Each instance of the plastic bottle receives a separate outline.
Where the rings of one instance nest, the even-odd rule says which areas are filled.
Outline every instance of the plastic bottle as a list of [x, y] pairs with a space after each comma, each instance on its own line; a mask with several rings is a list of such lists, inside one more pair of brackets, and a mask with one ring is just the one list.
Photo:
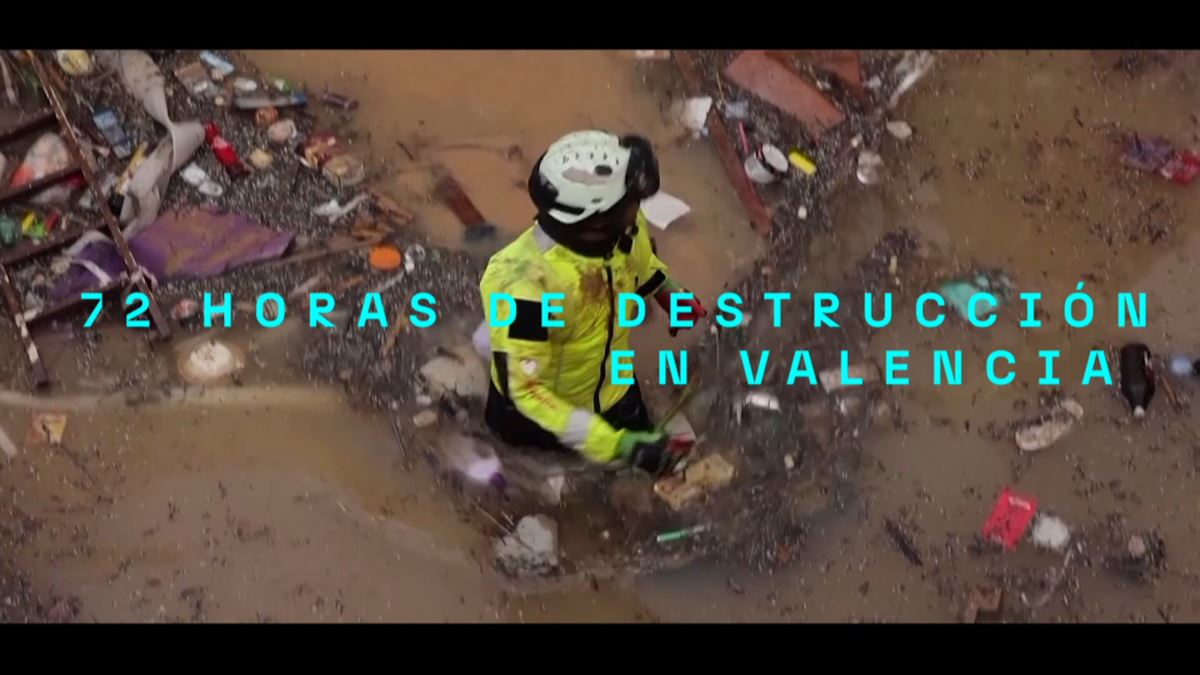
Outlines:
[[1143, 343], [1129, 343], [1122, 347], [1119, 354], [1120, 366], [1120, 390], [1133, 409], [1133, 413], [1136, 418], [1142, 418], [1155, 392], [1155, 376], [1150, 351]]
[[220, 130], [214, 122], [209, 122], [204, 125], [206, 135], [206, 139], [216, 157], [231, 178], [238, 178], [247, 174], [249, 170], [238, 157], [236, 151], [230, 143], [220, 135]]

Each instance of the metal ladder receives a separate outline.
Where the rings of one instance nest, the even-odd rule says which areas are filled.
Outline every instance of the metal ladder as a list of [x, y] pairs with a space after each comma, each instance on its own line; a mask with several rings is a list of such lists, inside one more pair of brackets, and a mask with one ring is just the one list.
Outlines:
[[71, 154], [71, 165], [65, 169], [19, 187], [0, 192], [0, 206], [81, 173], [100, 215], [99, 221], [58, 230], [39, 241], [27, 241], [7, 249], [0, 249], [0, 292], [17, 328], [30, 365], [33, 385], [39, 388], [49, 383], [49, 376], [31, 331], [32, 326], [74, 309], [85, 301], [81, 298], [69, 298], [59, 303], [34, 310], [25, 310], [20, 294], [12, 282], [9, 270], [33, 258], [72, 244], [87, 232], [104, 229], [117, 247], [125, 266], [125, 271], [94, 291], [107, 294], [119, 288], [127, 291], [131, 286], [149, 299], [149, 314], [156, 336], [163, 341], [171, 337], [171, 329], [130, 250], [119, 223], [110, 210], [95, 178], [90, 156], [86, 155], [45, 66], [37, 54], [30, 51], [29, 56], [50, 108], [27, 119], [6, 130], [0, 130], [0, 144], [4, 144], [55, 123]]

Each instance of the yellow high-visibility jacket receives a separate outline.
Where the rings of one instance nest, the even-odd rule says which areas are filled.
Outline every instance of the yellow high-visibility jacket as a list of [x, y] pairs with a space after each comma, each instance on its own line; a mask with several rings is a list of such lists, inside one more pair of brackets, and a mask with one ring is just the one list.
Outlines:
[[[647, 315], [651, 308], [648, 299], [667, 282], [667, 268], [652, 251], [648, 222], [640, 211], [637, 218], [638, 230], [629, 254], [617, 249], [607, 258], [589, 258], [556, 243], [536, 224], [491, 258], [480, 284], [485, 315], [489, 315], [492, 293], [505, 293], [516, 299], [515, 317], [510, 326], [496, 327], [491, 323], [508, 323], [513, 307], [505, 300], [496, 301], [496, 314], [489, 323], [492, 354], [491, 379], [497, 390], [505, 394], [523, 415], [593, 461], [608, 462], [618, 458], [617, 444], [621, 434], [600, 416], [626, 394], [630, 385], [612, 385], [611, 352], [629, 349], [629, 328], [616, 325], [616, 303], [620, 293], [638, 293], [647, 304]], [[564, 322], [563, 328], [542, 328], [542, 296], [547, 293], [563, 293], [564, 299], [551, 301], [564, 309], [548, 318]], [[637, 317], [637, 309], [631, 301], [625, 311], [629, 320]]]

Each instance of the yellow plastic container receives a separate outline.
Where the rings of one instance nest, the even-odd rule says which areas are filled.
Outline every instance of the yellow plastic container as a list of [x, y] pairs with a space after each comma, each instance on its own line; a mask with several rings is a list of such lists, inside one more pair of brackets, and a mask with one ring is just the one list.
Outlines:
[[817, 172], [817, 167], [815, 163], [797, 150], [793, 150], [789, 153], [788, 158], [791, 164], [799, 169], [807, 175], [812, 176]]

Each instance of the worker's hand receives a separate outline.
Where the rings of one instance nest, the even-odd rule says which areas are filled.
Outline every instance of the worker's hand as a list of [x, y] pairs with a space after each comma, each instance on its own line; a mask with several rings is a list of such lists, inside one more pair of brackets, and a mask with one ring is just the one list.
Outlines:
[[[680, 300], [679, 304], [681, 308], [679, 315], [680, 320], [690, 320], [695, 321], [708, 315], [707, 311], [699, 300], [693, 294], [692, 297]], [[671, 296], [675, 293], [685, 293], [689, 292], [673, 284], [670, 284], [655, 294], [655, 299], [667, 314], [669, 321], [671, 314]], [[669, 333], [673, 338], [683, 328], [669, 327]]]
[[621, 457], [628, 459], [632, 465], [646, 471], [655, 477], [668, 473], [674, 466], [677, 459], [676, 455], [670, 451], [670, 438], [662, 432], [642, 432], [630, 430], [623, 430], [618, 441], [618, 451]]

